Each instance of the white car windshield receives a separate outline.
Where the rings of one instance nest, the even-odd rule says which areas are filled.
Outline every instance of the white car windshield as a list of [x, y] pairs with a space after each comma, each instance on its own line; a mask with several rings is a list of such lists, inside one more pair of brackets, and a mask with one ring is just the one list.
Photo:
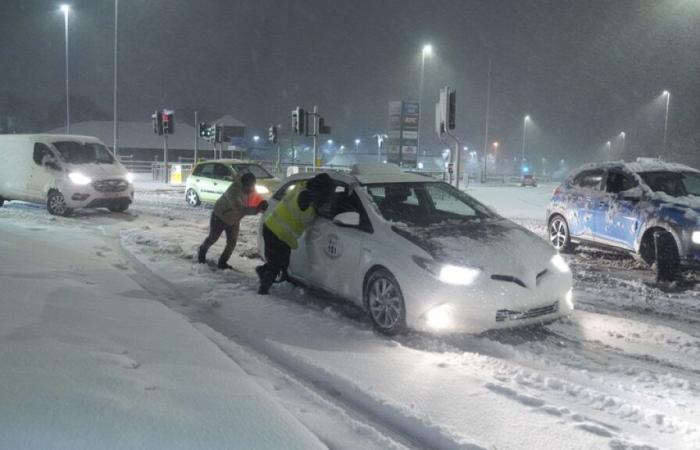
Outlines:
[[261, 166], [257, 164], [232, 164], [231, 166], [238, 174], [251, 173], [258, 179], [269, 179], [273, 177], [268, 171]]
[[487, 219], [496, 217], [485, 206], [466, 194], [445, 183], [439, 182], [421, 182], [417, 183], [398, 183], [376, 184], [367, 185], [367, 191], [376, 204], [382, 216], [389, 221], [421, 226], [457, 221]]
[[690, 195], [696, 196], [700, 196], [700, 174], [693, 172], [656, 171], [654, 172], [644, 172], [639, 174], [649, 188], [656, 192], [661, 192], [674, 197], [678, 197]]
[[115, 160], [111, 153], [104, 145], [96, 143], [84, 143], [73, 141], [61, 141], [53, 143], [63, 161], [70, 164], [88, 164], [92, 163], [103, 164], [113, 164]]

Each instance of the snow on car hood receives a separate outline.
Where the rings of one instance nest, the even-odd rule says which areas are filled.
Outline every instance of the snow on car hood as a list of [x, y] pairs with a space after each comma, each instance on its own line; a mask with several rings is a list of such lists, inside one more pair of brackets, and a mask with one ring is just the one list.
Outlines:
[[417, 227], [398, 224], [392, 227], [394, 231], [426, 251], [438, 262], [481, 269], [489, 275], [503, 275], [516, 277], [522, 280], [534, 280], [537, 275], [547, 268], [550, 260], [555, 252], [549, 244], [533, 233], [505, 219], [490, 221], [480, 221], [450, 225], [425, 227]]
[[115, 178], [125, 178], [127, 171], [121, 164], [113, 163], [115, 164], [98, 164], [94, 163], [82, 164], [75, 164], [63, 163], [63, 166], [67, 172], [78, 172], [95, 180]]

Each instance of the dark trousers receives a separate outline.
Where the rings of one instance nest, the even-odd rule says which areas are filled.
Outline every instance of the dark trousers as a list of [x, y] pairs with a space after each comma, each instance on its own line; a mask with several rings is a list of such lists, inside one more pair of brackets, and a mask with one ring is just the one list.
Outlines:
[[208, 250], [220, 237], [224, 231], [226, 234], [226, 245], [224, 250], [219, 259], [218, 264], [223, 265], [227, 263], [235, 248], [239, 231], [239, 224], [228, 225], [212, 213], [210, 221], [210, 227], [209, 234], [200, 247], [198, 256], [200, 262], [204, 262]]
[[266, 263], [260, 268], [260, 287], [258, 292], [261, 294], [267, 294], [270, 288], [279, 274], [287, 269], [289, 265], [291, 250], [288, 244], [281, 240], [271, 231], [264, 224], [263, 229], [263, 237], [265, 245], [265, 257]]

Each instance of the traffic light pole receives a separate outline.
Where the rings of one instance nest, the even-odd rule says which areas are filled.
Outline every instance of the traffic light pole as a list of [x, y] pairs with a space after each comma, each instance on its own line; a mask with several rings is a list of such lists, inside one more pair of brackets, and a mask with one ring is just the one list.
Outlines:
[[[199, 139], [198, 133], [199, 133], [197, 128], [195, 128], [194, 150], [194, 159], [193, 163], [195, 164], [197, 163], [198, 151], [198, 137]], [[195, 127], [198, 127], [199, 124], [198, 119], [198, 113], [196, 110], [194, 113], [194, 119]]]
[[163, 134], [164, 142], [164, 155], [163, 153], [164, 161], [164, 181], [167, 185], [169, 181], [168, 159], [168, 136], [167, 134]]
[[318, 129], [318, 108], [315, 104], [313, 111], [313, 169], [314, 173], [318, 168], [317, 164], [318, 158], [317, 160], [318, 153], [317, 148], [318, 134], [319, 136]]

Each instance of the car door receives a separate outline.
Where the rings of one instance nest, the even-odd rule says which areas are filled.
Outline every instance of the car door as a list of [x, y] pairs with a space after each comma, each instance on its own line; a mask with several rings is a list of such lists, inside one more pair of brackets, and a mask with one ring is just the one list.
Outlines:
[[35, 143], [32, 156], [33, 161], [27, 182], [27, 186], [26, 190], [28, 199], [41, 202], [45, 201], [45, 195], [46, 189], [53, 179], [56, 174], [60, 169], [56, 162], [56, 158], [49, 146], [43, 143]]
[[597, 225], [603, 213], [604, 206], [601, 201], [603, 195], [602, 188], [602, 181], [605, 173], [603, 169], [594, 169], [581, 172], [573, 179], [571, 189], [570, 187], [567, 202], [567, 221], [569, 225], [569, 230], [571, 235], [578, 238], [594, 240]]
[[[339, 296], [353, 299], [353, 293], [357, 291], [357, 284], [361, 282], [353, 275], [357, 273], [357, 268], [363, 253], [369, 251], [371, 233], [371, 224], [358, 196], [347, 184], [336, 182], [336, 190], [331, 201], [317, 210], [317, 216], [312, 225], [305, 234], [304, 243], [306, 254], [307, 273], [309, 282]], [[333, 223], [333, 217], [344, 212], [357, 212], [360, 216], [360, 225], [355, 227], [343, 226]]]
[[215, 163], [213, 170], [213, 178], [211, 184], [212, 190], [215, 196], [214, 200], [216, 200], [226, 191], [233, 181], [233, 175], [232, 170], [230, 167], [220, 163]]
[[596, 227], [598, 239], [612, 245], [628, 249], [634, 250], [635, 237], [640, 226], [637, 208], [640, 200], [640, 196], [629, 195], [630, 191], [638, 186], [637, 180], [630, 174], [625, 172], [621, 169], [611, 169], [606, 173], [605, 188], [605, 193], [602, 201], [604, 205], [604, 213], [600, 218], [600, 222]]
[[213, 180], [214, 163], [206, 163], [200, 165], [193, 175], [195, 185], [200, 197], [200, 200], [206, 202], [213, 202], [218, 198], [213, 190], [214, 186], [213, 187], [214, 178]]

